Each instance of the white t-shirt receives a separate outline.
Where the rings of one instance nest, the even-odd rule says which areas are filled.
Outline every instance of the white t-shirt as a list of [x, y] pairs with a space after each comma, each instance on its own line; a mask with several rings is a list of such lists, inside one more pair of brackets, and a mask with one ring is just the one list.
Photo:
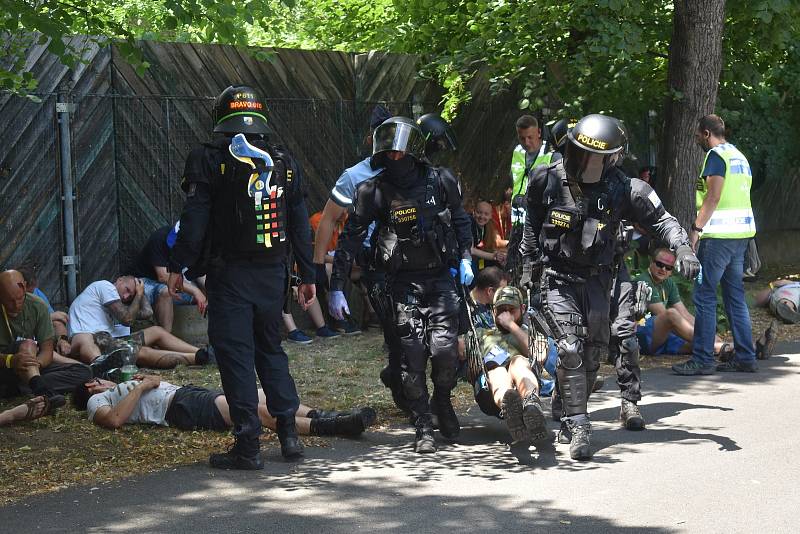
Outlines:
[[105, 305], [120, 300], [120, 296], [114, 284], [108, 281], [102, 280], [91, 283], [74, 301], [69, 308], [69, 327], [70, 335], [81, 333], [109, 332], [114, 337], [118, 337], [130, 335], [130, 327], [118, 324], [108, 312]]
[[[179, 386], [162, 381], [156, 389], [149, 390], [142, 394], [136, 406], [125, 423], [132, 424], [154, 424], [162, 426], [169, 426], [165, 419], [165, 416], [173, 397]], [[119, 384], [115, 387], [104, 392], [93, 395], [88, 401], [87, 406], [88, 417], [90, 421], [94, 421], [95, 414], [100, 407], [106, 406], [113, 407], [120, 403], [141, 381], [131, 380]]]

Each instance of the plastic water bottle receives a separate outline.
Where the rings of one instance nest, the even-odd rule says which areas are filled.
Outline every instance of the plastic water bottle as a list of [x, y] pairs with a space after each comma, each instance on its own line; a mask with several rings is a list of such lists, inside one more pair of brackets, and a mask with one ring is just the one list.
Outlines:
[[136, 352], [133, 346], [129, 342], [124, 349], [123, 360], [123, 364], [120, 370], [120, 381], [123, 382], [132, 380], [134, 375], [138, 374], [139, 370], [136, 364]]

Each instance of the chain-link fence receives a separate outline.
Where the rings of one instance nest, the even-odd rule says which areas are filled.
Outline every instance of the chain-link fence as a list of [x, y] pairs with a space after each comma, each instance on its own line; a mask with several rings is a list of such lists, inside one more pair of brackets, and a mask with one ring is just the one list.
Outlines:
[[57, 139], [56, 99], [53, 95], [46, 96], [39, 102], [0, 94], [0, 102], [5, 105], [9, 98], [15, 98], [14, 113], [4, 115], [4, 126], [0, 131], [0, 230], [0, 265], [5, 269], [18, 267], [24, 264], [34, 268], [41, 289], [56, 302], [64, 300], [62, 265], [63, 245], [61, 183], [59, 172], [59, 147]]
[[[180, 216], [184, 199], [179, 183], [190, 149], [211, 138], [213, 98], [193, 97], [91, 95], [44, 95], [41, 103], [3, 94], [0, 103], [15, 110], [8, 126], [0, 134], [0, 212], [4, 237], [0, 250], [0, 263], [9, 267], [29, 259], [38, 264], [41, 287], [58, 303], [67, 302], [62, 263], [65, 248], [56, 101], [69, 102], [70, 172], [75, 192], [75, 238], [77, 249], [77, 291], [96, 280], [127, 271], [152, 232], [165, 225], [172, 225]], [[370, 116], [376, 103], [342, 100], [268, 99], [268, 121], [273, 131], [272, 140], [285, 145], [294, 154], [304, 172], [309, 214], [323, 207], [331, 187], [343, 170], [366, 156]], [[464, 173], [465, 192], [486, 197], [487, 193], [500, 200], [513, 140], [513, 123], [519, 111], [500, 102], [477, 103], [454, 123], [461, 147], [457, 155], [446, 162]], [[628, 125], [632, 142], [630, 148], [637, 157], [628, 170], [630, 174], [647, 162], [650, 148], [648, 126], [644, 121]], [[436, 109], [435, 103], [381, 102], [394, 114], [412, 116]]]

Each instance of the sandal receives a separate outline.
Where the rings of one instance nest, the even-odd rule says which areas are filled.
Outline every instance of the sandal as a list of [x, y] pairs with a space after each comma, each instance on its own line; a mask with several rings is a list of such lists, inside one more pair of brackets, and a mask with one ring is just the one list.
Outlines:
[[724, 363], [730, 361], [735, 355], [735, 349], [732, 343], [725, 342], [722, 345], [718, 354], [719, 361]]
[[45, 396], [40, 396], [29, 399], [24, 403], [27, 408], [27, 412], [21, 421], [32, 421], [48, 414], [49, 404], [48, 398]]

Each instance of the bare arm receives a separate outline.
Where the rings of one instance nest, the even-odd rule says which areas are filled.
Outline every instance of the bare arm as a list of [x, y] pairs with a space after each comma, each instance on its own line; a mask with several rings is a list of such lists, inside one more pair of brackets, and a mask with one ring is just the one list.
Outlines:
[[501, 326], [511, 333], [517, 343], [515, 344], [523, 356], [530, 357], [530, 354], [528, 346], [528, 333], [524, 330], [513, 320], [513, 316], [508, 312], [505, 311], [497, 315], [496, 320], [498, 326]]
[[655, 316], [662, 314], [666, 311], [666, 308], [662, 302], [657, 302], [659, 303], [648, 304], [647, 308], [650, 313]]
[[166, 266], [154, 266], [154, 270], [156, 274], [157, 280], [162, 283], [166, 284], [168, 279], [168, 274], [169, 276], [168, 270]]
[[334, 231], [336, 222], [346, 210], [346, 208], [338, 205], [330, 199], [328, 199], [323, 209], [322, 214], [315, 236], [313, 263], [318, 264], [326, 263], [327, 245], [330, 241]]
[[142, 381], [135, 387], [115, 406], [103, 406], [96, 411], [93, 421], [101, 427], [109, 429], [117, 429], [124, 425], [136, 407], [143, 393], [149, 390], [157, 388], [160, 383], [160, 377], [153, 375], [145, 375]]

